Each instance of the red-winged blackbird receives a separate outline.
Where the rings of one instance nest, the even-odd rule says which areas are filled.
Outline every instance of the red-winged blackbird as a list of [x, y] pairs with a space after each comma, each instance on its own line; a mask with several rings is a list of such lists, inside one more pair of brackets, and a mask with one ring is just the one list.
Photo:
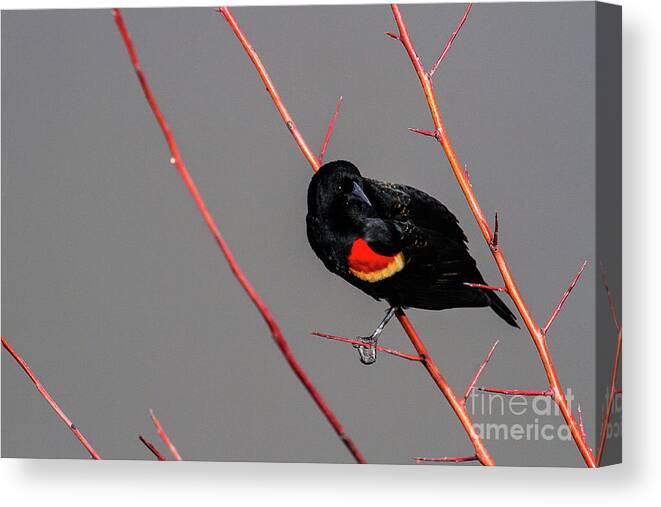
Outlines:
[[383, 321], [371, 336], [362, 338], [368, 346], [359, 348], [361, 360], [368, 365], [376, 359], [376, 340], [396, 309], [410, 307], [433, 310], [463, 307], [490, 307], [508, 324], [517, 327], [516, 318], [500, 298], [492, 291], [469, 287], [465, 283], [485, 283], [467, 247], [467, 239], [456, 218], [441, 202], [416, 188], [364, 178], [352, 163], [345, 161], [335, 161], [323, 165], [312, 178], [308, 191], [307, 235], [311, 247], [327, 268], [377, 300], [386, 300], [391, 308]]

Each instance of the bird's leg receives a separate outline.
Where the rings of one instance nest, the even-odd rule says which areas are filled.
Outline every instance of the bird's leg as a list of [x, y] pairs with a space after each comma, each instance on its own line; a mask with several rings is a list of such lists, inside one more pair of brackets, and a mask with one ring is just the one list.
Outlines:
[[377, 349], [376, 347], [378, 339], [391, 319], [395, 315], [397, 308], [393, 306], [388, 309], [384, 318], [370, 336], [362, 337], [357, 337], [366, 345], [355, 345], [354, 347], [358, 349], [360, 359], [363, 364], [368, 365], [372, 364], [376, 361]]

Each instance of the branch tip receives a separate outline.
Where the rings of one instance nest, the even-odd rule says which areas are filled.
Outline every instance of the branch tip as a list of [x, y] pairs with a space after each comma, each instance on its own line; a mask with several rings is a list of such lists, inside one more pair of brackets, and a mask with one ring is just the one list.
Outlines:
[[549, 317], [546, 323], [541, 330], [542, 334], [545, 335], [552, 324], [558, 315], [562, 307], [569, 296], [571, 292], [577, 284], [581, 276], [587, 265], [588, 261], [585, 260], [572, 280], [558, 303]]
[[492, 249], [497, 249], [499, 245], [499, 217], [497, 209], [495, 212], [494, 224], [494, 228], [491, 241], [490, 240], [490, 245]]
[[432, 67], [428, 74], [430, 80], [436, 71], [447, 54], [454, 41], [467, 19], [470, 11], [472, 7], [472, 3], [469, 3], [466, 8], [461, 19], [460, 20], [458, 25], [447, 42], [442, 52], [435, 63]]
[[339, 114], [341, 105], [343, 100], [343, 96], [339, 96], [336, 106], [335, 111], [329, 124], [327, 128], [326, 134], [323, 141], [318, 160], [320, 167], [323, 163], [323, 159], [327, 149], [334, 127]]
[[490, 360], [500, 340], [498, 338], [492, 346], [490, 350], [482, 362], [479, 366], [474, 376], [467, 387], [463, 397], [464, 405], [479, 378], [486, 366]]
[[162, 425], [160, 421], [156, 416], [153, 410], [149, 409], [150, 416], [153, 424], [163, 442], [166, 446], [174, 458], [178, 461], [182, 461], [182, 458], [178, 451], [166, 432]]
[[469, 287], [497, 292], [502, 292], [506, 293], [509, 291], [506, 287], [490, 285], [486, 284], [467, 282], [465, 282], [464, 285]]
[[139, 440], [143, 443], [152, 454], [160, 461], [166, 461], [166, 459], [164, 455], [158, 450], [154, 444], [145, 438], [141, 435], [138, 435]]

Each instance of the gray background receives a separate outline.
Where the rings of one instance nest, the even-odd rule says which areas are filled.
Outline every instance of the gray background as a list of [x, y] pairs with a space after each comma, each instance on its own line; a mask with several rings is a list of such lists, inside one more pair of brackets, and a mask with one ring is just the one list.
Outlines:
[[[105, 458], [151, 459], [136, 439], [138, 432], [154, 437], [146, 410], [154, 407], [186, 459], [217, 460], [352, 462], [349, 456], [276, 350], [261, 319], [231, 275], [172, 166], [163, 139], [147, 107], [109, 11], [2, 12], [2, 227], [2, 332], [28, 360], [67, 412]], [[362, 367], [352, 349], [307, 335], [312, 328], [352, 336], [372, 330], [384, 307], [326, 272], [307, 245], [305, 234], [305, 194], [311, 172], [285, 129], [245, 53], [221, 17], [209, 9], [125, 10], [124, 14], [144, 68], [191, 171], [244, 270], [269, 305], [300, 360], [371, 463], [410, 463], [413, 456], [467, 454], [471, 450], [457, 421], [421, 367], [383, 354], [375, 367]], [[594, 43], [594, 4], [477, 4], [435, 79], [446, 124], [461, 160], [468, 165], [484, 210], [500, 210], [503, 247], [533, 313], [543, 321], [584, 258], [594, 259]], [[407, 132], [406, 127], [430, 128], [430, 120], [418, 81], [401, 46], [382, 35], [395, 27], [388, 7], [241, 8], [234, 11], [310, 144], [319, 145], [338, 95], [346, 97], [327, 157], [351, 159], [370, 177], [406, 182], [437, 196], [457, 214], [472, 242], [472, 251], [488, 281], [500, 278], [438, 145]], [[488, 310], [410, 311], [410, 315], [450, 383], [460, 393], [496, 336], [503, 339], [481, 382], [495, 386], [543, 388], [546, 380], [527, 333], [510, 329]], [[85, 457], [83, 451], [6, 354], [2, 357], [2, 455], [29, 457]], [[594, 268], [591, 264], [549, 337], [560, 378], [580, 399], [591, 443], [595, 439]], [[422, 62], [432, 63], [464, 10], [464, 4], [402, 7]], [[489, 441], [487, 445], [499, 465], [580, 465], [580, 458], [572, 442]], [[411, 349], [396, 323], [384, 334], [383, 343], [406, 351]], [[533, 422], [522, 417], [476, 417], [476, 422]]]

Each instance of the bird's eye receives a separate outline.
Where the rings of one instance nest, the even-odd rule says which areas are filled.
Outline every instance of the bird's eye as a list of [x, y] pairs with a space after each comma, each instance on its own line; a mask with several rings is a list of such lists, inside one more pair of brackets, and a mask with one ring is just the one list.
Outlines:
[[340, 184], [339, 189], [341, 193], [346, 194], [351, 193], [353, 190], [353, 181], [349, 178], [343, 178]]

